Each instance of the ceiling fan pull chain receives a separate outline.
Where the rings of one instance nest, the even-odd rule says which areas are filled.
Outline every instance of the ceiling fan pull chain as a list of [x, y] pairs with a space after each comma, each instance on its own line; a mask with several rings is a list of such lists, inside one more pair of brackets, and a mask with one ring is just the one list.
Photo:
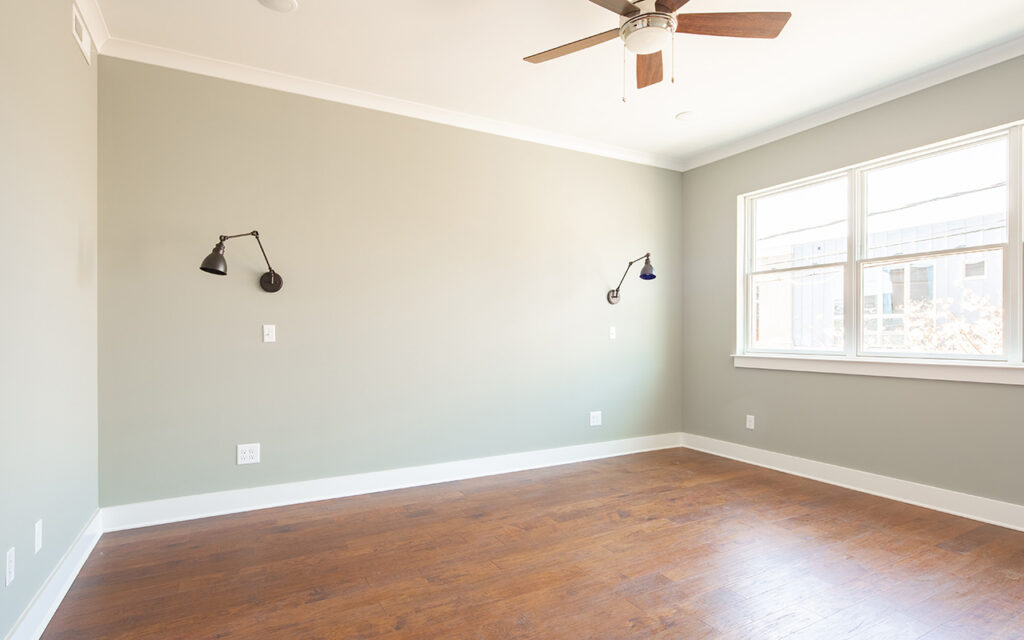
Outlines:
[[675, 38], [673, 37], [670, 42], [671, 42], [670, 46], [671, 48], [670, 52], [671, 58], [671, 72], [670, 70], [671, 77], [670, 82], [674, 84], [675, 78], [674, 76], [675, 60], [674, 46]]
[[623, 44], [623, 55], [622, 78], [622, 102], [626, 103], [626, 98], [627, 84], [626, 77], [627, 73], [626, 68], [626, 48]]

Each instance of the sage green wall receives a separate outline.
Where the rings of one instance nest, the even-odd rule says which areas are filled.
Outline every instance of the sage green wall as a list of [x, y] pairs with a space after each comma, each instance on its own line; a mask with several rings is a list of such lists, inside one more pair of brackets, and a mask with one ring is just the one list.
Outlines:
[[[107, 505], [675, 431], [682, 419], [680, 341], [683, 291], [678, 282], [682, 228], [680, 174], [127, 61], [102, 58], [100, 78], [100, 494]], [[257, 287], [261, 258], [255, 242], [244, 237], [228, 243], [229, 276], [209, 276], [197, 268], [219, 235], [259, 229], [272, 263], [285, 279], [283, 291], [268, 295]], [[647, 284], [632, 274], [616, 308], [603, 299], [629, 260], [650, 250], [662, 278]], [[262, 442], [262, 464], [235, 466], [235, 445]], [[277, 324], [278, 343], [261, 344], [261, 323]], [[605, 426], [589, 428], [588, 411], [603, 410]], [[609, 341], [609, 325], [617, 326], [618, 340]]]
[[[0, 32], [0, 204], [0, 344], [0, 564], [8, 548], [16, 547], [16, 580], [5, 589], [0, 577], [0, 636], [4, 638], [97, 508], [96, 132], [96, 68], [88, 66], [71, 35], [71, 4], [69, 0], [37, 0], [6, 4]], [[40, 518], [44, 523], [44, 547], [34, 555], [34, 523]]]
[[[1024, 503], [1020, 457], [1024, 447], [1024, 389], [1014, 386], [756, 370], [734, 368], [729, 356], [735, 349], [736, 197], [743, 193], [1024, 118], [1024, 58], [1018, 58], [683, 174], [682, 207], [686, 217], [682, 248], [681, 290], [687, 292], [682, 325], [683, 400], [685, 430], [698, 434], [1002, 500]], [[758, 429], [748, 432], [744, 427], [744, 414], [756, 415]]]

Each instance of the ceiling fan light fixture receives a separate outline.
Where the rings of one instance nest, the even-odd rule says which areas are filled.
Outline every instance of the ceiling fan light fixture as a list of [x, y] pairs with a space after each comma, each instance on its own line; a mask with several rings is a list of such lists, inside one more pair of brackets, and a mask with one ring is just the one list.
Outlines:
[[267, 8], [277, 12], [288, 13], [294, 11], [298, 8], [298, 0], [259, 0], [260, 4]]
[[620, 29], [620, 36], [628, 50], [635, 54], [651, 54], [662, 50], [667, 47], [670, 43], [676, 28], [676, 18], [672, 14], [657, 12], [643, 14], [627, 20], [622, 25]]

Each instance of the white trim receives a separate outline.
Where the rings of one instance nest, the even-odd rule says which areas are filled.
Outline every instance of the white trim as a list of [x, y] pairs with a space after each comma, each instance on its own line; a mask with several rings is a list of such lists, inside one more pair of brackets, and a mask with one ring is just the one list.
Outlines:
[[679, 433], [662, 434], [495, 456], [282, 484], [171, 498], [103, 508], [104, 531], [114, 531], [300, 503], [378, 492], [559, 465], [679, 446]]
[[802, 477], [950, 514], [1017, 530], [1024, 531], [1024, 506], [945, 489], [776, 452], [684, 432], [680, 434], [681, 446]]
[[752, 252], [750, 246], [754, 234], [751, 223], [751, 214], [752, 200], [740, 194], [737, 198], [737, 228], [738, 232], [737, 241], [736, 268], [736, 352], [743, 352], [747, 343], [747, 336], [749, 336], [748, 315], [747, 311], [750, 306], [748, 287], [748, 275], [750, 259]]
[[[737, 328], [742, 322], [746, 331], [737, 339], [734, 366], [739, 367], [1010, 384], [1024, 384], [1021, 374], [1021, 282], [1018, 278], [1021, 244], [1012, 237], [1020, 232], [1022, 165], [1020, 144], [1024, 119], [960, 136], [740, 195], [738, 200], [745, 214], [737, 228], [737, 243], [745, 250], [744, 274], [738, 276], [737, 289], [744, 288], [744, 297], [738, 297]], [[752, 278], [760, 275], [831, 267], [838, 263], [753, 271], [756, 230], [752, 216], [753, 204], [757, 199], [844, 177], [848, 180], [851, 187], [848, 194], [849, 221], [844, 283], [844, 358], [823, 350], [759, 349], [750, 346], [750, 316], [753, 309], [750, 290]], [[1007, 225], [1008, 243], [992, 244], [865, 258], [867, 250], [866, 174], [874, 170], [966, 149], [1001, 139], [1007, 140], [1009, 171], [1006, 185], [1008, 194]], [[897, 264], [946, 256], [1001, 251], [1003, 262], [1004, 353], [994, 355], [898, 353], [866, 350], [862, 334], [863, 276], [864, 269], [889, 264]], [[989, 364], [989, 370], [951, 369], [950, 365], [972, 367]], [[939, 369], [929, 368], [933, 365], [945, 366]], [[881, 368], [898, 367], [889, 372]], [[900, 364], [913, 366], [898, 368]]]
[[862, 267], [871, 267], [891, 265], [897, 265], [901, 263], [924, 262], [931, 258], [935, 258], [985, 252], [999, 251], [1006, 252], [1007, 248], [1006, 243], [995, 244], [977, 245], [929, 251], [864, 258], [857, 260], [858, 265]]
[[1008, 143], [1009, 147], [1007, 230], [1007, 247], [1003, 254], [1004, 316], [1004, 350], [1011, 364], [1022, 364], [1022, 323], [1024, 319], [1021, 296], [1022, 284], [1017, 280], [1023, 274], [1022, 245], [1022, 215], [1024, 211], [1024, 151], [1022, 147], [1022, 138], [1024, 131], [1020, 125], [1009, 129]]
[[1024, 54], [1024, 37], [1019, 37], [831, 107], [752, 135], [713, 150], [685, 157], [678, 157], [617, 147], [512, 123], [504, 122], [301, 77], [267, 70], [111, 36], [96, 0], [78, 0], [99, 52], [103, 55], [130, 60], [390, 113], [575, 151], [683, 172], [738, 154], [1002, 62]]
[[935, 510], [1024, 531], [1024, 506], [972, 495], [799, 457], [683, 432], [662, 434], [429, 465], [151, 501], [102, 508], [103, 531], [115, 531], [260, 509], [501, 474], [656, 450], [685, 447]]
[[74, 5], [76, 5], [87, 28], [97, 52], [101, 54], [106, 43], [110, 38], [110, 33], [97, 0], [74, 0]]
[[5, 640], [38, 640], [44, 631], [99, 539], [103, 532], [102, 512], [97, 510], [72, 544], [70, 548], [54, 569], [16, 623]]
[[1024, 531], [1024, 506], [986, 498], [684, 432], [662, 434], [384, 471], [198, 495], [102, 508], [95, 513], [29, 605], [5, 640], [38, 640], [103, 533], [107, 532], [252, 510], [499, 474], [656, 450], [684, 447], [902, 502], [1014, 529]]
[[545, 145], [645, 165], [680, 171], [681, 162], [678, 158], [613, 146], [526, 126], [491, 119], [466, 113], [345, 87], [329, 83], [132, 41], [111, 37], [105, 44], [101, 53], [107, 56], [164, 67], [324, 100], [335, 102]]
[[1024, 54], [1024, 37], [1017, 37], [1006, 42], [967, 56], [953, 62], [919, 74], [833, 106], [709, 151], [681, 159], [679, 170], [685, 172], [791, 136], [954, 79], [1009, 60]]
[[734, 367], [743, 368], [871, 376], [1016, 385], [1024, 385], [1024, 366], [1006, 363], [979, 360], [967, 362], [963, 361], [911, 359], [903, 358], [887, 358], [800, 356], [769, 354], [749, 354], [733, 354]]
[[839, 178], [853, 171], [864, 172], [904, 162], [926, 158], [1008, 136], [1012, 128], [1024, 126], [1024, 119], [1018, 119], [932, 143], [891, 153], [887, 155], [859, 162], [767, 187], [740, 194], [738, 198], [758, 198], [794, 190]]

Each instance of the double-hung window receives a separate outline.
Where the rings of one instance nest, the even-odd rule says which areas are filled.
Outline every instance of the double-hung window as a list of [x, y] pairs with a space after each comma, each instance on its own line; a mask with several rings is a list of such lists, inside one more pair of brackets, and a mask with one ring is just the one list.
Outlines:
[[[872, 363], [876, 370], [888, 363], [979, 365], [1011, 367], [1021, 365], [1022, 235], [1022, 126], [1017, 124], [739, 197], [740, 272], [738, 296], [737, 365], [762, 366], [756, 360]], [[771, 364], [768, 368], [800, 368]]]

